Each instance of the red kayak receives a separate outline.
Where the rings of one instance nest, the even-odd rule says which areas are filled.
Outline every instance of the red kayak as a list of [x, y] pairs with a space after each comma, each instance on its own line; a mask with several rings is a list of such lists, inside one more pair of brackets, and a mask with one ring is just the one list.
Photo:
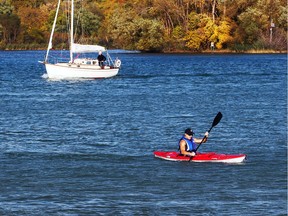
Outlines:
[[[197, 155], [192, 158], [191, 162], [213, 162], [232, 163], [239, 163], [243, 162], [246, 158], [246, 154], [221, 154], [213, 152], [201, 153], [197, 153]], [[155, 151], [154, 154], [155, 157], [171, 161], [189, 161], [191, 157], [184, 156], [179, 154], [179, 152], [171, 152]]]

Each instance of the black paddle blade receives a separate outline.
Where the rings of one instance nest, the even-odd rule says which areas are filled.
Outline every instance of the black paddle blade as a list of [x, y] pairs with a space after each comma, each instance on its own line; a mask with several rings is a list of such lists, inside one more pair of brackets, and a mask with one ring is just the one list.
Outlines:
[[222, 113], [220, 112], [218, 112], [218, 113], [214, 119], [214, 120], [210, 129], [210, 130], [219, 123], [222, 117]]

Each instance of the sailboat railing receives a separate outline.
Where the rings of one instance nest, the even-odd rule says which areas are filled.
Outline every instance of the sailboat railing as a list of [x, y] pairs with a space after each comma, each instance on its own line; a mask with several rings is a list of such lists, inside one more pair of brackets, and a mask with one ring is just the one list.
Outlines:
[[114, 65], [113, 62], [112, 58], [111, 57], [107, 51], [107, 59], [108, 65]]
[[[55, 51], [55, 50], [50, 54], [49, 58], [46, 63], [55, 64], [60, 63], [64, 63], [71, 62], [70, 59], [69, 53], [65, 50], [66, 51]], [[78, 53], [80, 54], [74, 53], [73, 58], [73, 62], [77, 59], [96, 60], [97, 60], [97, 53], [91, 53], [87, 55], [83, 53]], [[106, 49], [104, 56], [105, 54], [106, 56], [106, 65], [109, 66], [115, 66], [114, 61]]]

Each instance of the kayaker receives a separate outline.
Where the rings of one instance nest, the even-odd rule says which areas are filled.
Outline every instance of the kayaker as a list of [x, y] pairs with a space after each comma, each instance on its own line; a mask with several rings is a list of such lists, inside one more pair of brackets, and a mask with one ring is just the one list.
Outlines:
[[[196, 155], [196, 151], [195, 151], [197, 147], [196, 144], [200, 144], [202, 140], [202, 139], [193, 137], [194, 133], [192, 129], [191, 128], [187, 128], [184, 133], [183, 137], [181, 138], [179, 142], [179, 146], [180, 154], [183, 154], [181, 155], [192, 157]], [[203, 143], [205, 143], [207, 141], [209, 134], [207, 131], [205, 134], [205, 139], [204, 137]]]

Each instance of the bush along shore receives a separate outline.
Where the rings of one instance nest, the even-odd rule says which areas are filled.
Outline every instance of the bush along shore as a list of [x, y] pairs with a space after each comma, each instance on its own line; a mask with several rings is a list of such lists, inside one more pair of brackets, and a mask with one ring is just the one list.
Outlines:
[[[222, 54], [235, 53], [240, 53], [263, 54], [268, 53], [266, 54], [281, 53], [288, 53], [287, 49], [276, 50], [272, 49], [258, 49], [241, 46], [241, 48], [239, 49], [216, 49], [196, 50], [198, 51], [192, 50], [186, 50], [188, 49], [183, 50], [177, 49], [173, 50], [169, 49], [154, 51], [156, 50], [150, 51], [140, 51], [138, 52], [153, 53], [204, 53]], [[13, 51], [38, 50], [45, 50], [48, 48], [43, 44], [8, 44], [8, 45], [0, 47], [0, 50], [5, 51]], [[62, 48], [54, 49], [57, 50], [63, 50]], [[67, 49], [68, 51], [68, 46]]]

